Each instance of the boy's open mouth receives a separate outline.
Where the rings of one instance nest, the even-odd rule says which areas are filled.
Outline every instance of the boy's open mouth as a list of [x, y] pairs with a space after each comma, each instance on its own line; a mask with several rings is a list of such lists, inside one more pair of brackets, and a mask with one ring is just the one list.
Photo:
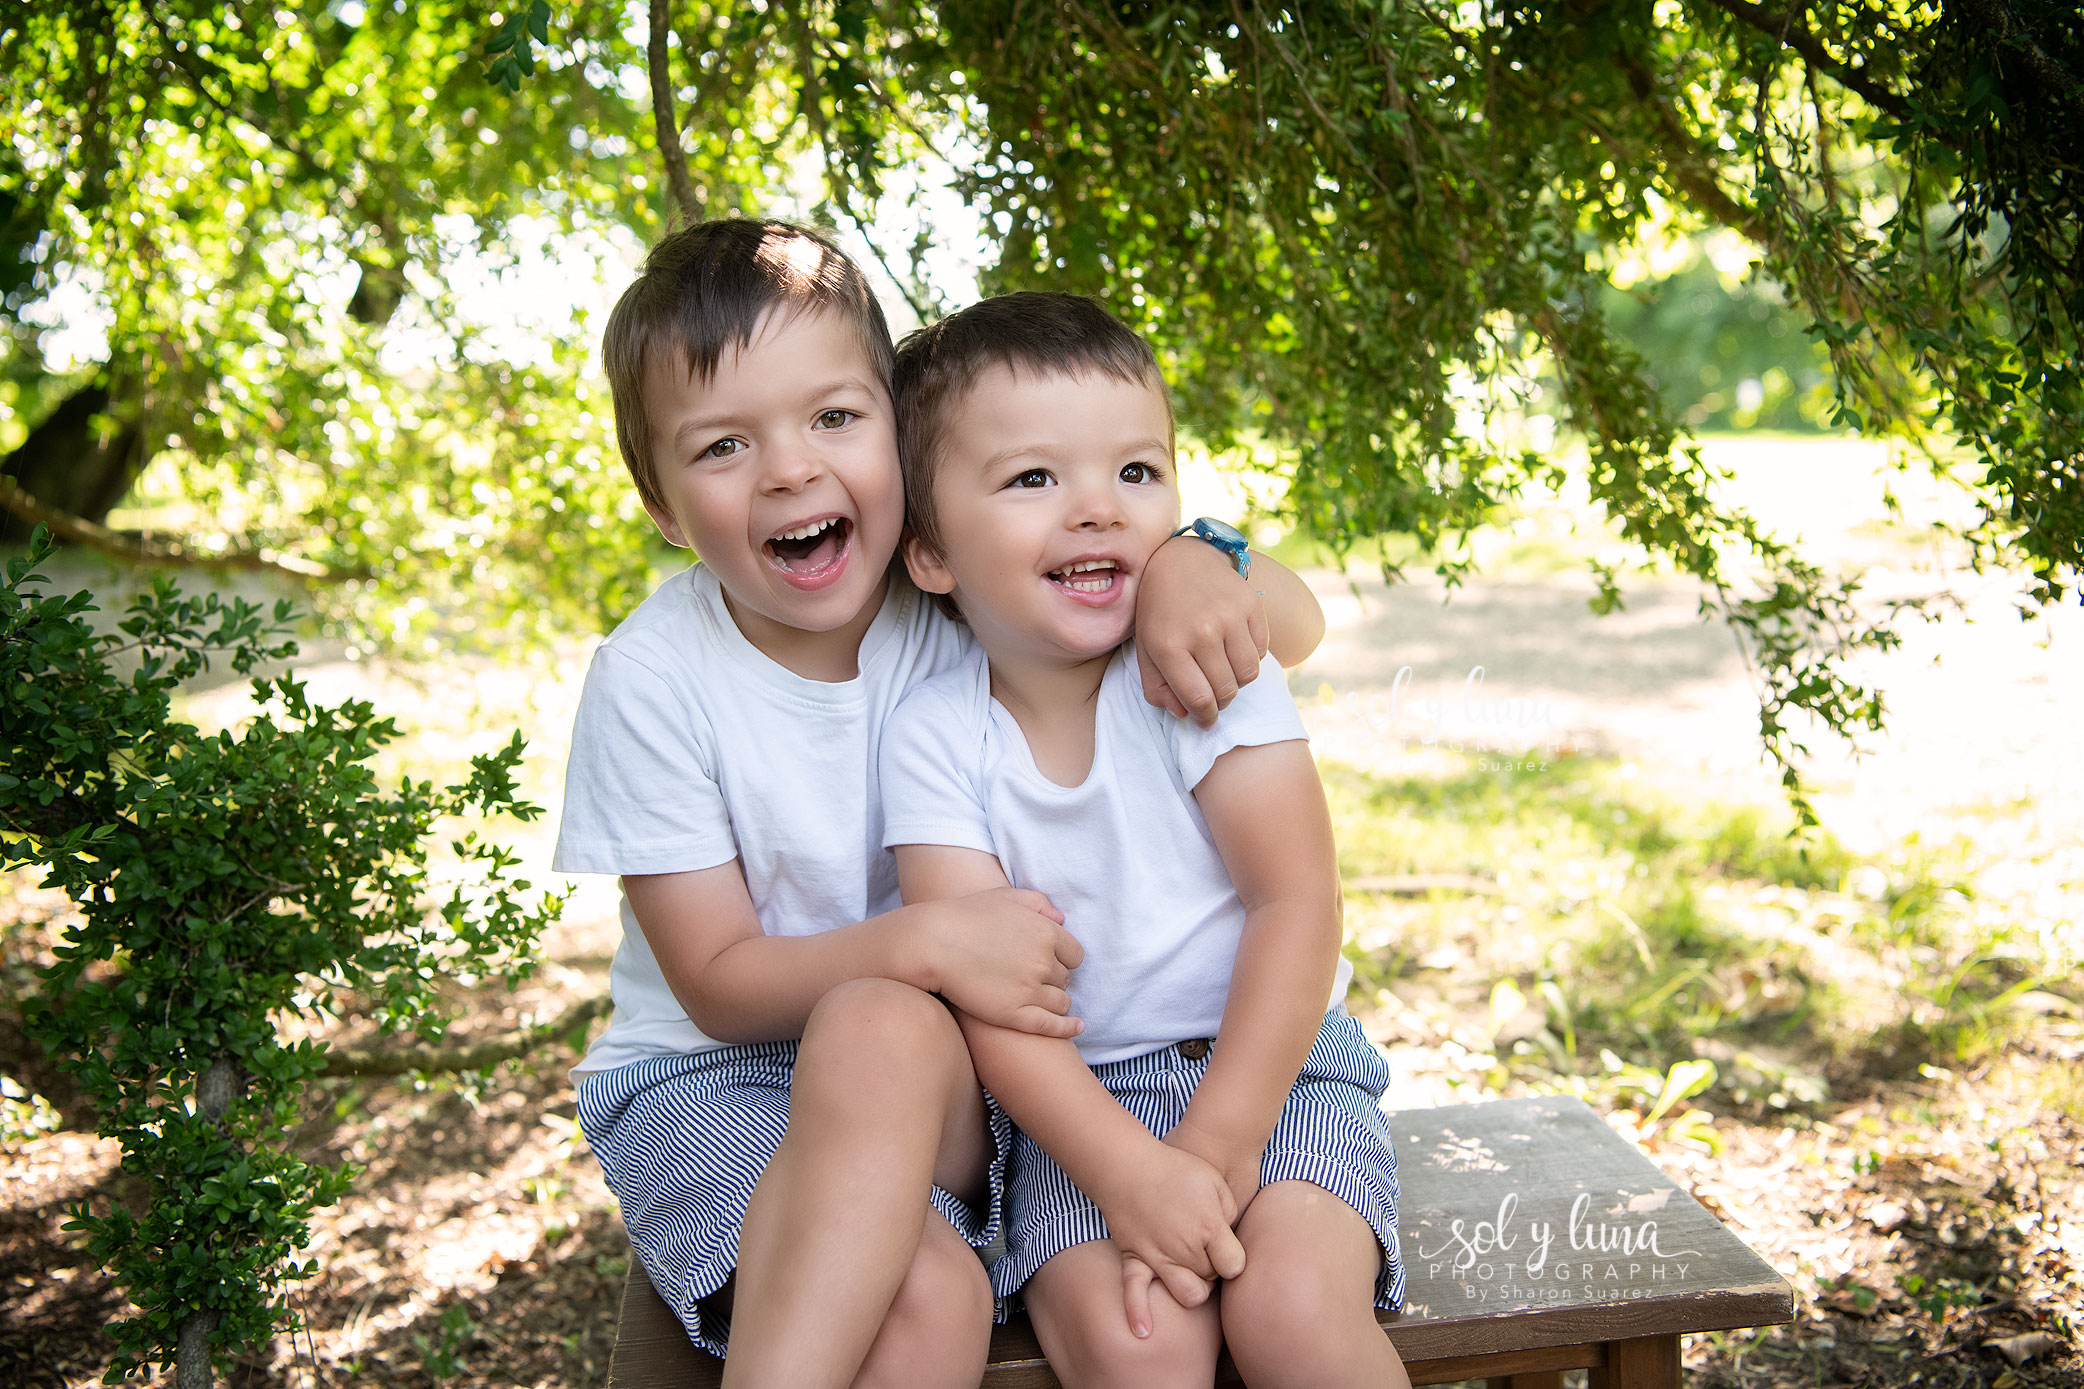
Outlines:
[[853, 524], [844, 517], [827, 517], [775, 534], [765, 544], [777, 567], [786, 575], [798, 581], [815, 579], [834, 569], [845, 557]]
[[1090, 560], [1078, 562], [1048, 573], [1047, 577], [1053, 583], [1074, 594], [1098, 596], [1112, 591], [1121, 576], [1121, 571], [1113, 560]]

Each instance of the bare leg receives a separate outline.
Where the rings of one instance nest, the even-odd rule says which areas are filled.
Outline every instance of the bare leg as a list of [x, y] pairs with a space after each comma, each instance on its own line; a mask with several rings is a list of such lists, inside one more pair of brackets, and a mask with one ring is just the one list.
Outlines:
[[1383, 1254], [1371, 1227], [1361, 1215], [1320, 1187], [1301, 1181], [1281, 1181], [1264, 1188], [1251, 1201], [1237, 1227], [1248, 1256], [1244, 1274], [1222, 1286], [1221, 1317], [1225, 1338], [1243, 1381], [1253, 1389], [1364, 1387], [1368, 1389], [1409, 1389], [1408, 1378], [1392, 1345], [1375, 1320], [1372, 1297]]
[[1055, 1255], [1030, 1279], [1025, 1291], [1027, 1309], [1047, 1359], [1066, 1389], [1167, 1389], [1207, 1389], [1212, 1384], [1221, 1343], [1216, 1298], [1192, 1309], [1181, 1308], [1160, 1283], [1151, 1287], [1152, 1336], [1140, 1340], [1130, 1333], [1123, 1300], [1121, 1257], [1112, 1240], [1080, 1244]]
[[988, 1361], [994, 1301], [989, 1280], [977, 1254], [938, 1211], [929, 1208], [917, 1251], [854, 1385], [855, 1389], [976, 1389]]
[[733, 1389], [839, 1389], [855, 1380], [916, 1258], [930, 1186], [937, 1180], [959, 1194], [975, 1194], [988, 1164], [989, 1142], [981, 1093], [957, 1024], [939, 999], [893, 980], [861, 979], [841, 985], [822, 999], [807, 1023], [793, 1076], [788, 1133], [756, 1186], [741, 1231], [730, 1349], [723, 1381]]

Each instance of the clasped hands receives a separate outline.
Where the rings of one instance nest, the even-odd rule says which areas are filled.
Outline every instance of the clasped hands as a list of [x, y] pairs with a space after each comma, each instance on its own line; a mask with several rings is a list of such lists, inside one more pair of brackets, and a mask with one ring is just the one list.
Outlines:
[[1106, 1218], [1110, 1235], [1121, 1254], [1124, 1308], [1132, 1334], [1145, 1339], [1152, 1331], [1151, 1288], [1159, 1283], [1181, 1307], [1198, 1307], [1210, 1297], [1215, 1280], [1239, 1277], [1246, 1264], [1246, 1253], [1233, 1227], [1258, 1190], [1261, 1171], [1259, 1151], [1241, 1152], [1194, 1126], [1191, 1117], [1181, 1121], [1163, 1139], [1144, 1144], [1112, 1169], [1101, 1190], [1088, 1191]]

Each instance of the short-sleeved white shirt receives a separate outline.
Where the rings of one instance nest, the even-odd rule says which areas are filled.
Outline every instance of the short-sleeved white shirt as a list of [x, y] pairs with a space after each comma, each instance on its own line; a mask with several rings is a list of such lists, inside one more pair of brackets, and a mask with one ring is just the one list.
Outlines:
[[[1065, 915], [1065, 926], [1085, 947], [1084, 963], [1071, 975], [1072, 1012], [1086, 1023], [1077, 1045], [1089, 1065], [1116, 1060], [1218, 1032], [1246, 914], [1192, 792], [1222, 754], [1236, 748], [1307, 738], [1281, 669], [1270, 656], [1209, 731], [1159, 710], [1144, 700], [1134, 652], [1125, 645], [1106, 670], [1096, 708], [1094, 762], [1081, 786], [1062, 787], [1039, 772], [1018, 723], [989, 693], [988, 667], [980, 649], [907, 695], [882, 736], [881, 765], [886, 845], [931, 844], [975, 849], [996, 855], [1013, 886], [1041, 890]], [[1342, 957], [1330, 1004], [1343, 998], [1352, 968]]]
[[[875, 781], [880, 730], [905, 691], [973, 650], [973, 638], [898, 577], [862, 641], [857, 678], [832, 684], [801, 677], [768, 658], [745, 638], [725, 607], [717, 576], [699, 563], [666, 581], [600, 645], [589, 669], [575, 723], [554, 872], [625, 874], [690, 872], [739, 860], [760, 925], [769, 936], [805, 936], [860, 921], [900, 905], [893, 860], [882, 845], [881, 800]], [[625, 899], [622, 908], [623, 939], [611, 967], [612, 1021], [573, 1072], [582, 1075], [665, 1054], [698, 1052], [721, 1044], [701, 1033], [673, 996]]]

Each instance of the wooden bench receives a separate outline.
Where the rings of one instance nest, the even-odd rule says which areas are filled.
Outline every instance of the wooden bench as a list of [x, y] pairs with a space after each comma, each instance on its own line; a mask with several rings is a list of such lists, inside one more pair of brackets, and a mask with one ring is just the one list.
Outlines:
[[[1486, 1379], [1494, 1389], [1559, 1389], [1565, 1370], [1586, 1369], [1591, 1389], [1678, 1389], [1683, 1333], [1754, 1327], [1792, 1320], [1792, 1291], [1776, 1273], [1578, 1099], [1544, 1097], [1391, 1114], [1400, 1167], [1400, 1239], [1407, 1271], [1406, 1306], [1380, 1318], [1416, 1385]], [[719, 1384], [722, 1363], [695, 1349], [633, 1260], [609, 1381], [610, 1389], [688, 1389]], [[994, 1389], [1043, 1389], [1057, 1385], [1024, 1317], [996, 1331], [984, 1385]], [[1226, 1355], [1218, 1382], [1236, 1379]]]

